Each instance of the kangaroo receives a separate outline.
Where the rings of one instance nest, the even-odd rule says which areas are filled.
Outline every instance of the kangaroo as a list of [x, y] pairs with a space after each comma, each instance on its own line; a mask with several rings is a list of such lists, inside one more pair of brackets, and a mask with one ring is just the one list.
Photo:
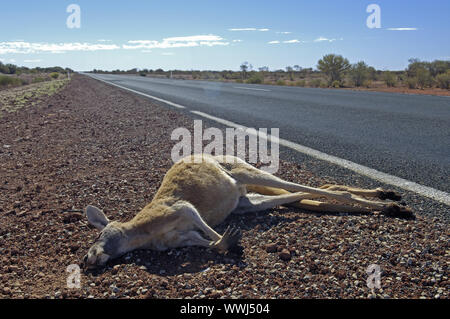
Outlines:
[[[281, 205], [288, 205], [311, 211], [334, 213], [370, 213], [377, 211], [390, 215], [414, 216], [410, 209], [390, 201], [379, 201], [389, 199], [398, 201], [402, 198], [393, 191], [385, 191], [380, 188], [368, 190], [339, 185], [328, 184], [315, 188], [286, 181], [252, 166], [241, 159], [233, 156], [215, 156], [199, 154], [186, 157], [173, 165], [166, 174], [159, 189], [151, 202], [129, 221], [124, 222], [110, 221], [100, 209], [89, 205], [85, 210], [88, 222], [101, 232], [83, 259], [84, 268], [91, 269], [103, 266], [110, 260], [137, 249], [151, 249], [160, 251], [183, 246], [201, 246], [224, 252], [237, 245], [241, 237], [240, 229], [228, 227], [221, 236], [212, 227], [221, 223], [232, 213], [239, 214], [266, 210]], [[343, 204], [327, 203], [316, 198], [332, 199]]]

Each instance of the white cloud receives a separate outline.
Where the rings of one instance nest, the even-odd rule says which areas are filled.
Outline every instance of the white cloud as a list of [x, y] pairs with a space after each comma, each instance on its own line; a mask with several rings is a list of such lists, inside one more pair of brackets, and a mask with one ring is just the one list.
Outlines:
[[170, 56], [176, 55], [172, 52], [164, 52], [162, 53], [161, 54], [161, 55]]
[[265, 28], [258, 28], [260, 29], [256, 28], [231, 28], [233, 29], [228, 29], [228, 31], [256, 31], [265, 32], [270, 30], [271, 29]]
[[196, 36], [176, 37], [166, 38], [161, 41], [151, 40], [132, 40], [128, 41], [129, 45], [123, 45], [122, 48], [125, 49], [137, 49], [172, 48], [185, 47], [210, 46], [215, 46], [220, 45], [224, 46], [229, 44], [229, 42], [222, 41], [225, 40], [219, 36], [213, 35], [194, 35]]
[[419, 29], [417, 28], [410, 28], [403, 27], [399, 28], [387, 28], [387, 30], [396, 31], [415, 31]]
[[28, 59], [23, 61], [25, 62], [23, 63], [37, 63], [43, 61], [40, 59]]
[[337, 39], [335, 38], [331, 38], [333, 39], [326, 38], [321, 36], [321, 37], [318, 38], [313, 41], [316, 42], [326, 42], [324, 41], [332, 42], [340, 40], [341, 41], [344, 39], [342, 38]]
[[[195, 36], [175, 37], [166, 38], [161, 41], [149, 40], [132, 40], [121, 46], [115, 44], [97, 43], [82, 43], [78, 42], [68, 43], [27, 42], [23, 41], [18, 41], [0, 42], [0, 54], [22, 54], [45, 53], [61, 54], [71, 51], [99, 51], [125, 49], [141, 49], [147, 51], [154, 48], [166, 48], [189, 47], [206, 46], [210, 47], [215, 46], [225, 46], [230, 44], [221, 37], [216, 35], [193, 35]], [[100, 39], [97, 42], [109, 42], [112, 40]]]
[[25, 54], [36, 53], [63, 53], [69, 51], [87, 51], [110, 50], [119, 49], [120, 47], [116, 45], [112, 44], [100, 44], [80, 43], [76, 42], [74, 43], [33, 43], [21, 41], [14, 42], [0, 42], [0, 54], [15, 53]]
[[268, 42], [268, 44], [278, 44], [282, 43], [289, 44], [297, 43], [301, 43], [301, 41], [297, 39], [291, 39], [293, 40], [288, 40], [280, 42], [281, 41], [276, 40]]
[[290, 34], [293, 32], [275, 32], [278, 34]]
[[237, 39], [233, 40], [231, 41], [236, 43], [237, 42], [243, 42], [243, 40]]

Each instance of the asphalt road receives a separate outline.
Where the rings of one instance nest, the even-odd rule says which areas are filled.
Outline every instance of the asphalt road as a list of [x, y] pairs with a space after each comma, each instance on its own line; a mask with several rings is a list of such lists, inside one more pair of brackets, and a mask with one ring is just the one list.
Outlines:
[[96, 75], [95, 76], [106, 81], [185, 106], [187, 110], [199, 111], [249, 127], [260, 128], [279, 128], [281, 138], [399, 177], [446, 192], [450, 192], [449, 174], [450, 170], [450, 98], [446, 97], [357, 91], [306, 88], [199, 81], [160, 79], [145, 77], [117, 75]]

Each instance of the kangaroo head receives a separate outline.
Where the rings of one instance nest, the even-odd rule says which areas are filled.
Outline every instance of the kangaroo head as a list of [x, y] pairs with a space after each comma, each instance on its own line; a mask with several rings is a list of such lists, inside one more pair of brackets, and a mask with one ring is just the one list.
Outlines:
[[86, 213], [89, 223], [99, 230], [100, 233], [95, 242], [91, 247], [83, 259], [84, 267], [90, 269], [96, 268], [105, 265], [108, 260], [118, 257], [123, 253], [122, 248], [126, 240], [125, 235], [119, 222], [110, 222], [103, 212], [98, 208], [89, 205], [86, 209]]

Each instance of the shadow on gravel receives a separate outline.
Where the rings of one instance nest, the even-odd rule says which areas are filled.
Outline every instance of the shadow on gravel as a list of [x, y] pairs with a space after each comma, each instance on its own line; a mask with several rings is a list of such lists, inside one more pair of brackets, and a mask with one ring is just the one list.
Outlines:
[[[104, 268], [90, 271], [94, 276], [109, 272], [116, 273], [120, 267], [121, 270], [131, 266], [136, 266], [150, 274], [161, 276], [171, 276], [183, 274], [189, 274], [206, 273], [213, 265], [223, 265], [229, 267], [237, 267], [240, 269], [245, 269], [247, 265], [244, 260], [244, 248], [240, 245], [223, 254], [210, 249], [195, 246], [172, 249], [167, 251], [161, 252], [150, 250], [136, 250], [110, 262]], [[271, 214], [272, 209], [260, 212], [229, 216], [223, 223], [216, 227], [216, 232], [223, 233], [228, 226], [237, 227], [242, 231], [244, 236], [247, 231], [255, 230], [260, 233], [265, 232], [274, 227], [293, 222], [302, 218], [300, 214], [305, 214], [318, 217], [323, 216], [368, 216], [372, 213], [325, 213], [309, 211], [303, 209], [293, 208], [278, 208], [276, 214]], [[382, 214], [390, 218], [410, 219], [406, 217], [404, 218]], [[259, 243], [263, 247], [265, 243]], [[283, 216], [287, 214], [291, 216]]]
[[[244, 270], [246, 267], [244, 251], [243, 247], [239, 245], [225, 254], [219, 253], [213, 250], [201, 247], [187, 247], [172, 249], [167, 251], [161, 252], [150, 250], [136, 250], [110, 262], [103, 269], [99, 269], [89, 272], [95, 275], [99, 275], [109, 272], [116, 273], [119, 269], [123, 270], [131, 266], [140, 268], [141, 270], [153, 275], [163, 276], [171, 276], [183, 274], [189, 274], [206, 273], [213, 265], [222, 265], [225, 267], [237, 267]], [[304, 214], [310, 215], [318, 217], [327, 215], [332, 216], [367, 216], [371, 213], [319, 213], [296, 208], [278, 208], [276, 214], [271, 214], [272, 210], [246, 214], [229, 216], [223, 223], [216, 227], [216, 232], [223, 233], [228, 226], [237, 227], [242, 230], [244, 238], [246, 232], [254, 230], [260, 233], [266, 232], [272, 228], [304, 218]], [[259, 243], [263, 247], [265, 243]]]

